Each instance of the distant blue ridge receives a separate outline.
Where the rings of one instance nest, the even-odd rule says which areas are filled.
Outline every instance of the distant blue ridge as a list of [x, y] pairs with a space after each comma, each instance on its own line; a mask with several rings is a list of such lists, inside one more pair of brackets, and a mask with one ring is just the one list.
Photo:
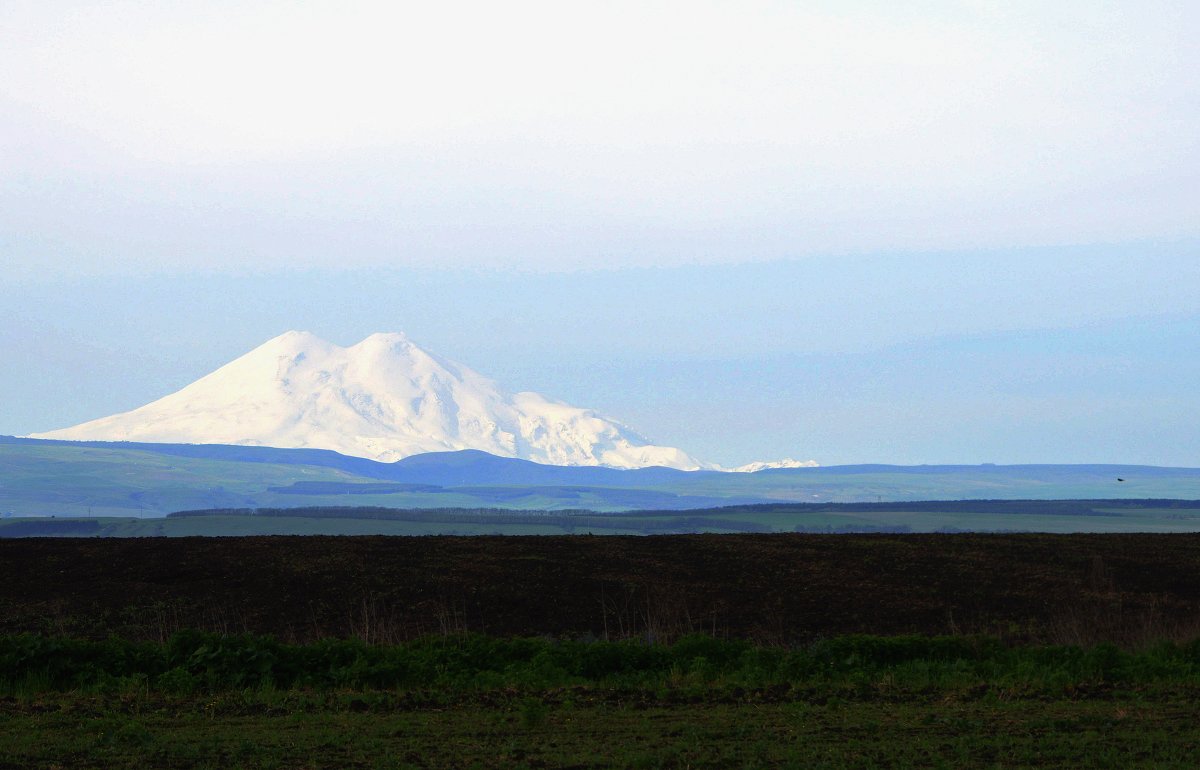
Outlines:
[[363, 477], [387, 481], [454, 486], [473, 484], [490, 484], [610, 486], [667, 483], [698, 474], [719, 473], [714, 471], [688, 471], [659, 467], [627, 470], [590, 466], [551, 466], [514, 458], [500, 457], [478, 450], [427, 453], [408, 457], [392, 463], [384, 463], [340, 454], [331, 450], [263, 447], [236, 445], [85, 441], [71, 441], [0, 436], [0, 444], [47, 445], [137, 451], [200, 459], [292, 465], [304, 465], [337, 469]]
[[[593, 486], [624, 487], [665, 484], [708, 476], [726, 476], [721, 471], [686, 471], [663, 467], [620, 469], [592, 466], [552, 466], [515, 458], [500, 457], [476, 449], [418, 454], [389, 464], [340, 454], [331, 450], [212, 444], [185, 444], [55, 440], [0, 436], [0, 444], [50, 445], [151, 452], [166, 455], [201, 459], [332, 468], [363, 477], [385, 481], [454, 487], [495, 484], [533, 486]], [[850, 465], [766, 469], [753, 474], [762, 477], [784, 476], [814, 478], [849, 475], [888, 473], [911, 475], [933, 475], [958, 472], [1004, 476], [1020, 474], [1032, 479], [1054, 480], [1063, 476], [1094, 475], [1100, 479], [1125, 476], [1165, 478], [1195, 476], [1200, 469], [1119, 464], [921, 465], [856, 464]]]

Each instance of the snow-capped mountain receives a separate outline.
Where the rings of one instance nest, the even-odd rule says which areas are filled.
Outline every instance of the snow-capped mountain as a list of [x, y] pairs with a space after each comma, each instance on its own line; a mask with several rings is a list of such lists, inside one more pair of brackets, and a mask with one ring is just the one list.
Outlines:
[[791, 458], [774, 461], [756, 461], [730, 469], [733, 472], [746, 472], [750, 473], [768, 469], [799, 468], [820, 467], [818, 462], [814, 460], [808, 460], [802, 461]]
[[271, 340], [173, 394], [136, 409], [67, 428], [34, 434], [34, 438], [209, 444], [232, 444], [331, 449], [340, 453], [386, 461], [426, 452], [473, 449], [555, 465], [601, 465], [619, 468], [663, 466], [690, 470], [713, 467], [676, 448], [653, 445], [626, 427], [589, 410], [557, 402], [533, 392], [507, 393], [491, 380], [465, 367], [423, 350], [402, 334], [375, 334], [350, 347], [340, 347], [306, 332], [291, 331]]

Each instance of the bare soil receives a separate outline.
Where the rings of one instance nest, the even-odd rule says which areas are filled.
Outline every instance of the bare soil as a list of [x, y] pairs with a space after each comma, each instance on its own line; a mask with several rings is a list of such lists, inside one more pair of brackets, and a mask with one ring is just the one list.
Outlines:
[[1088, 644], [1106, 640], [1128, 645], [1200, 636], [1200, 535], [807, 535], [778, 534], [623, 537], [295, 537], [0, 540], [0, 633], [31, 631], [93, 637], [165, 638], [180, 628], [272, 634], [293, 642], [354, 635], [372, 642], [397, 642], [423, 635], [465, 632], [581, 638], [640, 638], [667, 640], [692, 631], [785, 644], [850, 633], [897, 634], [990, 633], [1017, 640]]

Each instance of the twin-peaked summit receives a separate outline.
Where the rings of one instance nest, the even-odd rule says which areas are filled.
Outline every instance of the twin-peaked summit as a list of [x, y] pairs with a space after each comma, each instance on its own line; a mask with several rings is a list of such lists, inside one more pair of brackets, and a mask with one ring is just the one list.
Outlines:
[[571, 406], [531, 392], [507, 393], [491, 380], [466, 367], [425, 351], [402, 334], [374, 334], [351, 347], [341, 347], [306, 332], [288, 331], [173, 394], [134, 410], [34, 436], [39, 438], [149, 442], [233, 444], [331, 449], [344, 454], [388, 461], [425, 452], [473, 449], [555, 465], [600, 465], [622, 468], [665, 466], [684, 469], [709, 467], [679, 449], [653, 445], [626, 427], [586, 409]]

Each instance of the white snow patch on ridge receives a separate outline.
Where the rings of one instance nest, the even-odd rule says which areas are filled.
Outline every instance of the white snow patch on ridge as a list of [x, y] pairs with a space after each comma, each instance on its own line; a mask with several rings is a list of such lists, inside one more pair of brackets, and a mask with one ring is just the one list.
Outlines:
[[768, 469], [793, 468], [803, 468], [820, 467], [818, 462], [814, 460], [808, 460], [802, 461], [791, 458], [774, 461], [757, 461], [733, 468], [729, 469], [732, 472], [746, 472], [751, 473]]
[[561, 403], [532, 392], [506, 393], [493, 381], [461, 365], [435, 355], [415, 345], [403, 333], [373, 334], [352, 347], [341, 347], [306, 332], [290, 330], [178, 391], [135, 410], [32, 436], [47, 439], [255, 445], [291, 448], [320, 448], [386, 462], [426, 452], [472, 449], [554, 465], [600, 465], [618, 468], [664, 466], [688, 470], [715, 468], [676, 448], [654, 445], [623, 425], [588, 410]]

